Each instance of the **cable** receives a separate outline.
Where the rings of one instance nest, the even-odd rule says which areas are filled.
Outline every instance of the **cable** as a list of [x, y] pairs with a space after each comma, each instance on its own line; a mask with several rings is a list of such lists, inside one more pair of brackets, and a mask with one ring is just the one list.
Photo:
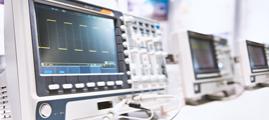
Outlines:
[[[178, 98], [172, 95], [166, 95], [150, 94], [146, 94], [148, 95], [143, 95], [135, 96], [129, 99], [124, 99], [116, 105], [114, 107], [104, 118], [106, 118], [109, 120], [113, 120], [123, 118], [123, 119], [138, 120], [153, 120], [155, 115], [153, 110], [151, 109], [146, 108], [141, 105], [141, 102], [149, 101], [151, 100], [155, 101], [157, 99], [174, 99]], [[123, 114], [126, 114], [137, 111], [142, 111], [140, 110], [147, 112], [149, 116], [148, 118], [141, 118], [137, 117], [123, 116]], [[135, 109], [128, 112], [120, 112], [121, 110], [124, 106], [127, 106], [131, 108], [133, 108]], [[175, 115], [173, 115], [172, 119], [174, 119], [179, 113], [180, 109], [178, 109]]]
[[128, 102], [130, 103], [127, 103], [130, 108], [133, 108], [145, 111], [148, 112], [146, 111], [150, 111], [150, 117], [148, 118], [138, 118], [134, 117], [122, 116], [118, 116], [118, 118], [123, 118], [135, 120], [150, 120], [154, 117], [154, 113], [153, 110], [152, 110], [142, 107], [142, 105], [138, 103], [132, 102]]
[[149, 110], [151, 115], [149, 116], [151, 117], [145, 118], [132, 117], [124, 116], [118, 116], [118, 119], [123, 118], [133, 120], [152, 120], [154, 117], [154, 111], [153, 110]]
[[[134, 97], [134, 100], [139, 101], [151, 100], [162, 99], [175, 99], [179, 101], [181, 100], [177, 99], [177, 97], [173, 95], [158, 95], [154, 94], [156, 95], [142, 95]], [[179, 105], [179, 108], [175, 110], [177, 112], [175, 114], [171, 116], [168, 120], [172, 120], [176, 118], [180, 112], [181, 111], [181, 107]]]

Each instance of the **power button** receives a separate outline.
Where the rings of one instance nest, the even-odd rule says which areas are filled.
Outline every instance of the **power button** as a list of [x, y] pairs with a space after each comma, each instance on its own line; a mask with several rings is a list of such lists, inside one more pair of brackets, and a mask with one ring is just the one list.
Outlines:
[[39, 113], [42, 118], [49, 118], [50, 117], [52, 113], [52, 109], [51, 105], [47, 103], [42, 103], [44, 104], [41, 104], [39, 109]]

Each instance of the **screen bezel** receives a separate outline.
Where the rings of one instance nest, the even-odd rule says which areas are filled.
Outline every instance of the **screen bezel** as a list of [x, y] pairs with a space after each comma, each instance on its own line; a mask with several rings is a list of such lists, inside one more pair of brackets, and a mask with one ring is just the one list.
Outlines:
[[[117, 50], [116, 33], [115, 34], [116, 28], [116, 22], [115, 18], [108, 16], [106, 16], [98, 14], [98, 15], [90, 13], [86, 13], [79, 11], [71, 10], [63, 8], [52, 6], [50, 5], [35, 3], [41, 5], [48, 7], [52, 7], [62, 9], [70, 12], [74, 12], [84, 14], [93, 16], [103, 18], [108, 19], [113, 21], [114, 29], [114, 49], [115, 47], [114, 52], [116, 53], [114, 57], [116, 57], [116, 67], [114, 68], [117, 68], [117, 72], [109, 73], [75, 73], [59, 74], [55, 73], [51, 74], [46, 74], [40, 73], [41, 76], [57, 76], [66, 75], [64, 76], [70, 75], [68, 76], [77, 75], [83, 76], [88, 75], [105, 75], [118, 74], [122, 74], [119, 71], [119, 65]], [[45, 66], [41, 66], [40, 63], [41, 65], [40, 53], [38, 47], [37, 50], [38, 48], [37, 54], [38, 52], [37, 56], [39, 57], [38, 59], [40, 62], [39, 67], [39, 72], [41, 72], [40, 69]], [[39, 29], [37, 25], [37, 30]], [[38, 45], [38, 40], [37, 43]]]
[[[220, 77], [220, 75], [216, 76], [202, 78], [198, 78], [198, 75], [201, 74], [208, 74], [217, 73], [219, 74], [220, 72], [218, 64], [217, 54], [216, 53], [216, 49], [214, 43], [214, 36], [210, 35], [207, 35], [195, 32], [189, 31], [188, 30], [188, 35], [190, 51], [191, 51], [192, 64], [194, 71], [196, 79], [202, 79], [211, 78]], [[216, 66], [212, 68], [196, 69], [195, 70], [194, 63], [195, 65], [194, 60], [194, 52], [192, 48], [191, 42], [192, 38], [199, 40], [203, 40], [211, 42], [210, 43], [210, 47], [211, 47], [213, 51], [212, 51], [214, 62], [214, 66]]]
[[[104, 18], [108, 19], [113, 20], [114, 30], [115, 30], [114, 33], [114, 41], [115, 45], [114, 43], [115, 51], [116, 55], [113, 57], [116, 57], [116, 61], [115, 61], [117, 66], [117, 70], [118, 72], [116, 73], [78, 73], [62, 74], [42, 74], [40, 70], [42, 68], [41, 63], [41, 58], [38, 46], [38, 37], [36, 42], [37, 43], [37, 47], [35, 43], [35, 49], [37, 50], [37, 54], [36, 54], [38, 58], [37, 61], [39, 62], [39, 66], [37, 67], [39, 67], [38, 71], [41, 76], [71, 76], [76, 75], [80, 76], [91, 75], [106, 75], [121, 74], [123, 74], [119, 72], [119, 66], [119, 65], [117, 49], [116, 36], [116, 22], [115, 18], [108, 16], [103, 15], [94, 13], [84, 12], [76, 10], [63, 8], [61, 7], [48, 5], [46, 4], [35, 3], [35, 5], [36, 7], [36, 4], [43, 5], [48, 7], [52, 7], [61, 9], [69, 11], [74, 12], [80, 13], [93, 16], [97, 17]], [[38, 31], [38, 24], [37, 26], [37, 33]], [[37, 19], [37, 16], [36, 17]]]
[[[126, 89], [130, 89], [132, 85], [128, 83], [127, 79], [128, 80], [132, 77], [126, 73], [129, 71], [129, 64], [124, 61], [123, 50], [125, 49], [122, 43], [123, 39], [120, 35], [121, 33], [119, 27], [124, 23], [120, 18], [123, 14], [120, 12], [112, 10], [81, 2], [77, 1], [63, 1], [63, 3], [74, 6], [74, 7], [67, 6], [62, 4], [53, 3], [49, 1], [37, 0], [30, 0], [29, 3], [30, 23], [31, 27], [32, 45], [33, 52], [34, 68], [35, 76], [36, 90], [37, 96], [41, 97], [46, 96], [56, 95], [69, 94], [75, 93], [73, 92], [58, 92], [64, 90], [60, 85], [60, 89], [54, 92], [48, 89], [48, 85], [53, 84], [57, 84], [62, 85], [66, 83], [74, 84], [77, 82], [97, 82], [102, 81], [104, 82], [110, 80], [116, 81], [117, 80], [123, 80], [123, 85], [116, 88], [112, 88], [98, 87], [97, 86], [98, 90], [93, 89], [86, 92], [94, 92], [108, 90]], [[91, 14], [103, 17], [107, 17], [113, 19], [115, 24], [115, 34], [117, 54], [119, 74], [89, 75], [84, 75], [80, 76], [74, 75], [67, 76], [63, 75], [49, 76], [40, 76], [40, 62], [38, 44], [38, 33], [36, 17], [36, 13], [35, 4], [42, 4], [65, 9], [70, 10], [81, 12], [87, 14]], [[112, 15], [101, 14], [96, 11], [103, 9], [108, 10], [112, 12]], [[77, 5], [80, 8], [76, 8]], [[82, 93], [78, 91], [77, 93]], [[85, 9], [78, 9], [83, 8]]]
[[[246, 40], [246, 46], [248, 54], [249, 63], [252, 61], [250, 56], [250, 52], [248, 48], [250, 46], [259, 47], [263, 49], [263, 53], [262, 53], [264, 57], [265, 63], [265, 65], [259, 66], [252, 66], [250, 63], [250, 68], [252, 73], [256, 73], [269, 71], [268, 61], [267, 60], [266, 49], [264, 44], [259, 43], [248, 40]], [[262, 69], [268, 69], [268, 70], [262, 71], [256, 71], [254, 70], [259, 70]]]

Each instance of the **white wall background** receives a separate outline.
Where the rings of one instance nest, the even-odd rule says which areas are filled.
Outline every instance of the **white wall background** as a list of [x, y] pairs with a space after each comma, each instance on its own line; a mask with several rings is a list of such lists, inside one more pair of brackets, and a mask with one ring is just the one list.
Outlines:
[[217, 35], [222, 36], [230, 40], [229, 42], [232, 43], [233, 33], [235, 4], [235, 0], [171, 0], [170, 9], [169, 24], [170, 28], [169, 35], [168, 48], [170, 48], [168, 51], [171, 53], [178, 54], [177, 51], [178, 44], [177, 43], [181, 40], [177, 38], [180, 36], [176, 33], [178, 33], [182, 31], [191, 30], [202, 33], [209, 34], [213, 34]]
[[186, 29], [197, 31], [204, 33], [215, 34], [231, 32], [233, 28], [234, 2], [234, 0], [199, 0], [201, 1], [193, 0], [181, 0], [181, 5], [185, 11], [184, 17], [186, 17], [184, 21], [184, 22]]
[[4, 6], [0, 4], [0, 55], [4, 55]]
[[269, 1], [267, 0], [242, 0], [241, 16], [241, 27], [240, 34], [241, 40], [247, 39], [256, 41], [258, 42], [269, 43], [269, 13], [268, 15], [269, 7]]

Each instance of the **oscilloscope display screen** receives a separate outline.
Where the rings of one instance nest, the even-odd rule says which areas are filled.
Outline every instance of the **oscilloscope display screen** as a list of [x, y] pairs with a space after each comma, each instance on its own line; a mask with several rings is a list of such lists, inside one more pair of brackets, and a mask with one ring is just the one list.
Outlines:
[[261, 44], [254, 43], [248, 42], [247, 46], [250, 62], [250, 64], [252, 69], [259, 69], [268, 68], [266, 56], [265, 51], [265, 47]]
[[38, 36], [38, 46], [40, 61], [40, 74], [46, 75], [51, 74], [93, 74], [116, 73], [118, 72], [117, 53], [115, 38], [115, 26], [114, 19], [107, 17], [79, 12], [40, 4], [36, 4], [35, 9], [36, 9]]
[[195, 37], [190, 39], [190, 42], [192, 54], [193, 64], [194, 68], [197, 73], [209, 73], [218, 71], [217, 59], [216, 58], [214, 45], [214, 41], [198, 38]]

